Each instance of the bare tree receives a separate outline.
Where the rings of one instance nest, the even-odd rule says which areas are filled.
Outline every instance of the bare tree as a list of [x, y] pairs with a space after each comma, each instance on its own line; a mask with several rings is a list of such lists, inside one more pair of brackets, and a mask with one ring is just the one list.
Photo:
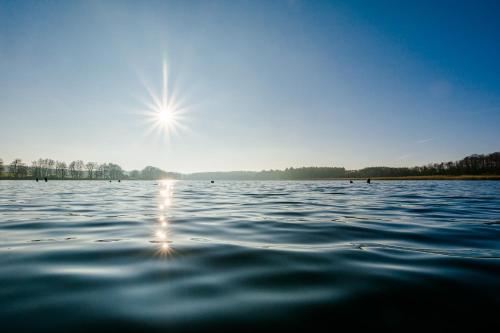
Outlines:
[[39, 164], [38, 163], [37, 161], [32, 161], [31, 172], [32, 172], [32, 176], [37, 177], [41, 177]]
[[56, 176], [61, 179], [64, 179], [66, 175], [67, 167], [66, 163], [61, 161], [62, 162], [57, 161], [56, 164]]
[[109, 175], [111, 179], [119, 179], [123, 178], [123, 172], [122, 168], [118, 165], [116, 164], [110, 163], [108, 164], [109, 170]]
[[54, 160], [50, 159], [48, 159], [47, 162], [47, 176], [51, 177], [54, 173], [54, 170], [56, 162]]
[[96, 168], [95, 175], [97, 179], [100, 179], [104, 178], [104, 165], [102, 164], [100, 164], [96, 166]]
[[28, 176], [29, 170], [28, 166], [27, 166], [23, 163], [21, 163], [18, 167], [18, 172], [19, 176], [23, 178]]
[[12, 176], [13, 174], [15, 178], [18, 178], [20, 174], [20, 170], [23, 165], [23, 163], [21, 159], [17, 158], [18, 159], [13, 160], [10, 165], [9, 168], [9, 172]]
[[95, 162], [89, 162], [85, 164], [85, 168], [87, 169], [87, 174], [89, 179], [92, 179], [94, 174], [93, 173], [93, 172], [96, 168], [97, 167], [97, 163]]
[[80, 179], [82, 178], [82, 176], [85, 163], [81, 160], [77, 160], [75, 164], [75, 168], [77, 172], [77, 178]]
[[76, 165], [76, 161], [72, 161], [69, 165], [68, 170], [69, 168], [69, 172], [71, 176], [71, 178], [76, 179], [77, 174]]
[[101, 174], [101, 178], [104, 179], [109, 178], [110, 176], [110, 169], [109, 164], [104, 163], [99, 166], [99, 167]]
[[38, 172], [40, 177], [46, 177], [47, 164], [47, 160], [45, 159], [39, 158], [37, 162], [37, 166]]

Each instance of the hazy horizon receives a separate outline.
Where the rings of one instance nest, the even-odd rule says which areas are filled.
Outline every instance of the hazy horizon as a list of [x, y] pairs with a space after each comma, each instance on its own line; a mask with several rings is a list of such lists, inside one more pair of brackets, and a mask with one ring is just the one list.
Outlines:
[[[164, 169], [155, 165], [150, 164], [146, 164], [139, 168], [131, 169], [124, 168], [124, 172], [139, 171], [147, 167], [154, 167], [166, 172], [173, 173], [185, 174], [185, 175], [198, 173], [237, 172], [257, 172], [273, 170], [284, 170], [290, 168], [296, 168], [294, 169], [303, 168], [345, 168], [346, 171], [350, 171], [361, 170], [365, 168], [376, 167], [387, 167], [391, 168], [406, 167], [418, 167], [436, 163], [456, 162], [463, 159], [462, 158], [450, 161], [439, 160], [441, 161], [431, 161], [418, 165], [399, 166], [389, 165], [369, 165], [354, 169], [348, 168], [340, 164], [324, 165], [295, 165], [289, 166], [279, 169], [266, 168], [260, 169], [242, 169], [220, 170], [197, 170], [189, 172], [185, 172], [176, 170]], [[68, 165], [71, 161], [67, 161], [55, 159], [48, 157], [41, 158], [30, 160], [26, 160], [18, 156], [26, 166], [30, 166], [30, 162], [38, 162], [39, 159], [51, 159], [55, 161], [65, 162]], [[82, 162], [93, 162], [98, 164], [107, 163], [115, 163], [115, 161], [89, 161], [91, 160]], [[3, 160], [4, 167], [7, 168], [11, 160]], [[499, 152], [491, 152], [484, 154], [472, 154], [475, 155], [487, 155]], [[463, 156], [464, 158], [468, 156]]]
[[[470, 154], [500, 151], [500, 93], [499, 58], [500, 4], [492, 1], [463, 3], [422, 1], [417, 3], [365, 2], [309, 2], [296, 0], [267, 2], [221, 1], [143, 1], [82, 1], [68, 2], [0, 1], [0, 156], [6, 164], [18, 157], [28, 162], [40, 158], [118, 163], [126, 170], [141, 169], [149, 164], [167, 171], [185, 173], [219, 171], [255, 171], [307, 166], [334, 166], [356, 169], [372, 166], [415, 166], [435, 162], [458, 160]], [[153, 113], [164, 103], [175, 116]]]

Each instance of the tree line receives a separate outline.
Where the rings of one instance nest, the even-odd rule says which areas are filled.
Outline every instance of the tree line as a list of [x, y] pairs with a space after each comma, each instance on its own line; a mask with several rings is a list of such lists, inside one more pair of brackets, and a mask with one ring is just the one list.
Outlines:
[[496, 152], [489, 154], [474, 154], [457, 161], [453, 161], [437, 163], [433, 163], [423, 166], [392, 168], [394, 167], [370, 167], [358, 170], [348, 172], [350, 177], [395, 177], [418, 176], [450, 176], [473, 175], [500, 175], [500, 152]]
[[79, 180], [84, 179], [121, 179], [125, 177], [125, 172], [119, 165], [112, 163], [104, 163], [100, 164], [95, 162], [85, 162], [81, 160], [72, 161], [68, 164], [63, 161], [58, 161], [47, 158], [41, 158], [28, 164], [18, 158], [13, 160], [10, 164], [4, 165], [3, 160], [0, 158], [0, 177], [17, 179], [34, 178], [63, 179], [75, 179]]
[[341, 167], [307, 167], [295, 168], [291, 167], [284, 170], [264, 170], [259, 172], [247, 171], [215, 172], [205, 172], [183, 175], [182, 179], [193, 180], [262, 180], [289, 180], [312, 179], [343, 178], [346, 174], [345, 168]]
[[357, 170], [347, 170], [342, 167], [314, 167], [288, 168], [284, 170], [265, 170], [258, 172], [243, 171], [223, 172], [206, 172], [183, 175], [183, 179], [204, 180], [212, 179], [215, 180], [288, 180], [311, 179], [354, 178], [387, 177], [435, 176], [500, 175], [500, 152], [497, 152], [485, 155], [474, 154], [457, 161], [434, 163], [422, 166], [408, 167], [369, 167]]
[[112, 163], [85, 162], [81, 160], [72, 161], [68, 164], [63, 161], [41, 158], [28, 164], [17, 158], [7, 165], [0, 158], [0, 178], [9, 179], [29, 179], [36, 178], [90, 180], [134, 179], [141, 180], [174, 179], [199, 180], [289, 180], [312, 179], [347, 178], [389, 177], [428, 176], [492, 175], [500, 175], [500, 151], [485, 155], [474, 154], [457, 161], [434, 163], [423, 166], [407, 167], [369, 167], [357, 170], [347, 170], [342, 167], [315, 167], [287, 168], [283, 170], [266, 170], [255, 172], [251, 171], [209, 172], [186, 174], [167, 172], [156, 167], [148, 166], [141, 170], [124, 171], [119, 165]]
[[178, 174], [166, 172], [160, 169], [149, 166], [141, 170], [134, 170], [130, 172], [125, 172], [119, 164], [109, 163], [85, 162], [81, 160], [76, 160], [68, 163], [47, 158], [41, 158], [28, 164], [18, 158], [14, 159], [11, 163], [5, 165], [0, 157], [0, 178], [7, 179], [31, 179], [36, 178], [43, 179], [43, 178], [64, 180], [68, 179], [81, 180], [104, 180], [139, 179], [150, 180], [168, 178], [181, 178]]

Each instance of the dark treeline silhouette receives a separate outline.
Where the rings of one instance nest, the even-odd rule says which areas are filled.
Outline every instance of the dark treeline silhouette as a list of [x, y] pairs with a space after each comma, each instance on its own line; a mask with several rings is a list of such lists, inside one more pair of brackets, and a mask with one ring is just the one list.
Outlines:
[[148, 180], [169, 179], [181, 179], [181, 173], [167, 172], [158, 168], [150, 166], [146, 166], [143, 170], [139, 171], [140, 170], [134, 170], [128, 173], [128, 179], [144, 180]]
[[425, 166], [407, 167], [396, 168], [394, 167], [369, 167], [358, 170], [347, 170], [337, 167], [316, 167], [288, 168], [284, 170], [274, 170], [255, 172], [244, 171], [222, 172], [214, 172], [196, 173], [183, 176], [183, 179], [204, 180], [214, 179], [217, 180], [286, 180], [309, 179], [354, 178], [395, 177], [445, 176], [478, 175], [500, 175], [500, 152], [496, 152], [488, 155], [472, 155], [458, 161], [429, 164]]
[[347, 172], [352, 177], [360, 178], [369, 177], [398, 177], [421, 176], [450, 176], [473, 175], [500, 175], [500, 151], [486, 155], [480, 155], [476, 154], [468, 156], [461, 160], [452, 162], [445, 162], [429, 164], [425, 166], [418, 166], [409, 168], [405, 167], [398, 168], [386, 167], [370, 167], [358, 170]]
[[199, 180], [285, 180], [312, 179], [351, 178], [398, 177], [443, 176], [492, 175], [500, 176], [500, 152], [496, 152], [488, 155], [472, 155], [458, 161], [429, 164], [424, 166], [408, 167], [369, 167], [357, 170], [348, 170], [338, 167], [314, 167], [288, 168], [284, 170], [266, 170], [258, 172], [244, 171], [220, 172], [206, 172], [183, 175], [182, 179]]
[[341, 178], [346, 176], [346, 171], [344, 168], [334, 167], [304, 167], [300, 168], [288, 168], [284, 170], [264, 170], [259, 172], [245, 171], [217, 172], [206, 172], [189, 174], [183, 176], [183, 179], [196, 180], [205, 180], [209, 179], [218, 180], [290, 180], [313, 179]]
[[39, 159], [28, 165], [20, 159], [16, 159], [6, 166], [0, 158], [0, 178], [9, 179], [27, 179], [38, 178], [59, 179], [104, 179], [108, 180], [117, 179], [147, 180], [170, 179], [201, 180], [290, 180], [313, 179], [350, 178], [445, 176], [489, 175], [500, 176], [500, 151], [486, 155], [470, 155], [459, 161], [428, 164], [424, 166], [408, 167], [369, 167], [358, 170], [347, 170], [341, 167], [314, 167], [288, 168], [284, 170], [265, 170], [257, 172], [252, 171], [206, 172], [187, 174], [168, 172], [152, 166], [148, 166], [141, 170], [126, 172], [117, 164], [107, 163], [84, 162], [79, 159], [68, 164], [50, 159]]
[[24, 162], [20, 159], [15, 159], [9, 165], [4, 165], [3, 160], [0, 158], [0, 178], [9, 179], [32, 179], [34, 178], [45, 179], [43, 178], [64, 180], [68, 179], [81, 180], [109, 180], [136, 179], [153, 180], [167, 178], [180, 178], [179, 174], [169, 173], [154, 167], [147, 167], [140, 171], [135, 170], [129, 173], [125, 172], [119, 165], [112, 163], [107, 163], [85, 162], [81, 160], [72, 161], [68, 165], [66, 162], [40, 158], [29, 165]]

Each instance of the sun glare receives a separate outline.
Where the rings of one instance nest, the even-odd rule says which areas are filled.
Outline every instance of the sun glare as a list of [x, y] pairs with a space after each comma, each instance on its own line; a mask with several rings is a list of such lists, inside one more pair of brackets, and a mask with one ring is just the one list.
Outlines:
[[166, 109], [167, 110], [160, 110], [157, 115], [158, 119], [163, 125], [168, 126], [168, 125], [172, 120], [172, 113], [170, 110]]
[[188, 109], [181, 101], [171, 85], [169, 85], [169, 80], [166, 62], [164, 60], [162, 72], [162, 81], [161, 92], [158, 94], [146, 84], [144, 83], [149, 95], [150, 100], [145, 102], [147, 109], [140, 113], [146, 114], [146, 119], [150, 126], [150, 132], [154, 131], [158, 134], [166, 136], [167, 138], [174, 134], [176, 134], [179, 129], [186, 129], [182, 124], [183, 117]]
[[[175, 180], [160, 180], [159, 198], [162, 202], [159, 207], [160, 210], [157, 221], [154, 225], [154, 230], [152, 235], [153, 239], [152, 242], [158, 246], [156, 253], [163, 258], [173, 254], [173, 249], [170, 243], [172, 243], [171, 236], [169, 229], [168, 211], [173, 200], [174, 192]], [[161, 118], [161, 121], [167, 121], [168, 118]], [[160, 115], [158, 115], [159, 119], [160, 121]]]

